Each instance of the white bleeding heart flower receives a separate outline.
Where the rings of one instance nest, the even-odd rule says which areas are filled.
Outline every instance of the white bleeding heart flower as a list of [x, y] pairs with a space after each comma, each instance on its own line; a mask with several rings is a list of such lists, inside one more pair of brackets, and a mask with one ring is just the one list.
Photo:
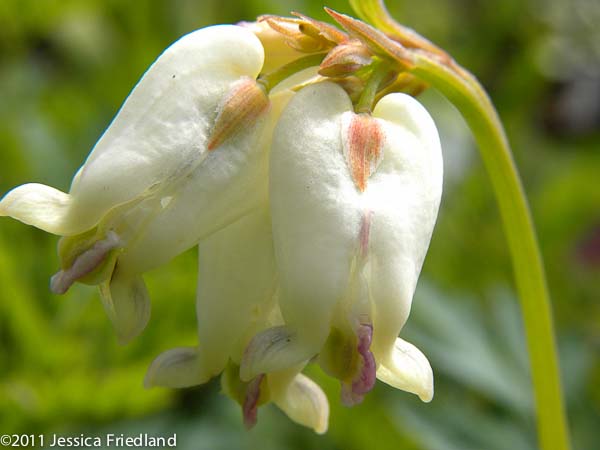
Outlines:
[[326, 396], [314, 382], [300, 373], [304, 364], [280, 372], [261, 375], [246, 383], [240, 380], [239, 367], [244, 349], [252, 336], [268, 327], [282, 323], [276, 300], [277, 281], [270, 218], [266, 202], [263, 208], [246, 216], [202, 241], [199, 245], [199, 269], [197, 299], [197, 313], [199, 341], [199, 346], [174, 348], [159, 355], [150, 366], [145, 381], [146, 386], [187, 387], [202, 384], [222, 373], [222, 384], [224, 392], [241, 404], [245, 423], [249, 428], [256, 423], [258, 406], [269, 401], [273, 402], [295, 421], [323, 434], [327, 428], [329, 406]]
[[198, 30], [183, 37], [168, 48], [145, 73], [74, 178], [68, 194], [42, 184], [26, 184], [11, 191], [0, 201], [0, 216], [9, 216], [63, 237], [59, 245], [61, 271], [51, 280], [51, 289], [56, 293], [63, 293], [76, 281], [99, 285], [104, 305], [116, 328], [120, 341], [124, 342], [134, 337], [144, 328], [149, 316], [149, 298], [140, 274], [167, 261], [209, 235], [263, 204], [267, 195], [268, 150], [277, 108], [271, 108], [265, 92], [255, 80], [263, 65], [264, 55], [260, 41], [251, 31], [242, 27], [223, 25]]
[[402, 94], [389, 94], [379, 101], [372, 114], [355, 114], [349, 97], [340, 86], [327, 82], [305, 87], [292, 99], [282, 114], [275, 130], [271, 152], [270, 194], [275, 253], [280, 285], [279, 303], [285, 326], [272, 327], [253, 338], [244, 355], [241, 368], [242, 379], [248, 380], [304, 362], [317, 355], [323, 369], [342, 381], [342, 399], [348, 406], [359, 402], [374, 385], [375, 377], [397, 388], [417, 394], [425, 402], [433, 397], [433, 374], [426, 358], [415, 346], [397, 337], [409, 315], [413, 295], [435, 224], [442, 190], [442, 156], [436, 127], [426, 110], [412, 97]]

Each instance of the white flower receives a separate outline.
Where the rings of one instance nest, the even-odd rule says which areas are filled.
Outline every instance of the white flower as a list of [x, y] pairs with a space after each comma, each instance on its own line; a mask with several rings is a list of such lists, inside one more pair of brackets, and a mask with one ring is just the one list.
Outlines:
[[326, 82], [304, 88], [290, 102], [281, 117], [275, 131], [271, 153], [270, 192], [275, 252], [280, 284], [279, 302], [285, 325], [266, 330], [252, 340], [242, 360], [241, 375], [244, 380], [306, 362], [318, 354], [322, 368], [342, 381], [342, 400], [349, 405], [359, 402], [373, 386], [376, 372], [379, 379], [395, 387], [418, 394], [422, 400], [429, 401], [433, 394], [433, 378], [431, 368], [425, 356], [413, 345], [397, 337], [409, 315], [412, 298], [437, 216], [442, 187], [442, 157], [437, 130], [427, 111], [413, 98], [403, 94], [391, 94], [380, 100], [372, 115], [354, 113], [350, 99], [340, 86]]
[[142, 331], [149, 317], [149, 299], [140, 274], [162, 264], [207, 236], [263, 204], [267, 194], [268, 149], [274, 118], [265, 93], [255, 80], [263, 65], [264, 55], [260, 41], [250, 30], [235, 26], [212, 26], [186, 35], [169, 47], [146, 72], [74, 178], [68, 194], [41, 184], [27, 184], [10, 191], [0, 203], [0, 216], [10, 216], [54, 234], [64, 236], [59, 245], [62, 270], [52, 279], [51, 288], [55, 293], [64, 293], [74, 281], [100, 285], [103, 301], [123, 343]]
[[288, 370], [257, 377], [246, 384], [239, 379], [239, 367], [244, 349], [253, 335], [272, 325], [282, 323], [276, 300], [276, 272], [268, 207], [265, 203], [263, 208], [239, 220], [201, 242], [199, 246], [199, 270], [197, 300], [197, 310], [199, 345], [194, 347], [182, 347], [169, 350], [158, 356], [149, 368], [145, 382], [146, 386], [187, 387], [205, 383], [213, 377], [223, 373], [222, 380], [223, 391], [242, 405], [245, 424], [250, 427], [256, 422], [258, 405], [269, 401], [275, 402], [291, 419], [320, 433], [326, 432], [328, 417], [328, 402], [322, 390], [307, 377], [299, 373], [305, 365], [301, 364]]

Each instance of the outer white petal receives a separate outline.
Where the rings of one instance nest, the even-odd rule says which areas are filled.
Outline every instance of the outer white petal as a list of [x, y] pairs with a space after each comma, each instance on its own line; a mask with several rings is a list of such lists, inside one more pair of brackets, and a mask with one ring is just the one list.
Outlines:
[[264, 328], [274, 306], [274, 296], [276, 288], [276, 273], [269, 213], [266, 204], [263, 209], [241, 219], [200, 244], [199, 249], [199, 271], [197, 301], [197, 311], [200, 351], [203, 364], [212, 368], [215, 374], [220, 372], [229, 358], [238, 364], [248, 341], [260, 328]]
[[383, 98], [376, 106], [373, 116], [380, 118], [386, 137], [382, 160], [376, 172], [372, 175], [362, 200], [372, 213], [369, 246], [371, 269], [370, 289], [374, 304], [373, 339], [372, 349], [378, 362], [385, 359], [393, 347], [396, 338], [408, 316], [413, 295], [421, 268], [428, 248], [438, 211], [442, 188], [442, 157], [438, 134], [434, 123], [427, 111], [413, 98], [404, 94], [392, 94]]
[[281, 290], [280, 306], [284, 319], [291, 329], [317, 353], [328, 333], [333, 308], [346, 290], [352, 257], [359, 228], [359, 216], [353, 204], [355, 187], [348, 173], [348, 168], [342, 152], [340, 127], [342, 114], [352, 108], [349, 98], [339, 86], [330, 82], [304, 87], [291, 101], [281, 117], [274, 135], [271, 157], [270, 180], [271, 210], [276, 258], [280, 276]]
[[188, 348], [172, 349], [159, 356], [152, 364], [146, 378], [146, 386], [157, 385], [175, 387], [191, 386], [204, 383], [224, 369], [229, 359], [239, 363], [245, 346], [253, 334], [265, 326], [274, 307], [274, 294], [276, 286], [276, 277], [270, 219], [265, 203], [260, 210], [244, 217], [208, 238], [199, 244], [199, 269], [197, 299], [199, 345], [196, 349]]
[[[154, 213], [144, 225], [135, 241], [128, 245], [120, 259], [120, 263], [138, 272], [143, 272], [166, 262], [216, 231], [234, 222], [244, 215], [264, 207], [268, 194], [268, 164], [272, 133], [281, 111], [294, 93], [290, 91], [283, 91], [271, 97], [270, 112], [252, 126], [241, 130], [217, 149], [209, 153], [205, 160], [171, 193], [165, 191], [162, 203], [153, 203]], [[148, 213], [141, 208], [126, 219], [133, 228], [138, 228], [138, 214], [146, 218]]]
[[429, 402], [433, 397], [434, 386], [433, 383], [433, 372], [427, 359], [420, 350], [413, 345], [397, 337], [391, 356], [381, 363], [377, 371], [377, 378], [382, 381], [398, 389], [413, 393], [419, 396], [422, 401]]
[[[36, 224], [49, 231], [64, 235], [77, 234], [93, 227], [111, 209], [142, 196], [153, 195], [158, 187], [171, 181], [203, 160], [206, 154], [206, 141], [216, 115], [217, 106], [232, 84], [242, 76], [255, 77], [261, 71], [264, 55], [260, 42], [251, 31], [235, 26], [214, 26], [193, 32], [183, 37], [167, 49], [148, 70], [125, 102], [112, 123], [98, 142], [84, 165], [74, 178], [70, 192], [70, 201], [59, 201], [61, 208], [53, 214], [46, 213]], [[65, 211], [63, 206], [67, 202], [70, 207]]]

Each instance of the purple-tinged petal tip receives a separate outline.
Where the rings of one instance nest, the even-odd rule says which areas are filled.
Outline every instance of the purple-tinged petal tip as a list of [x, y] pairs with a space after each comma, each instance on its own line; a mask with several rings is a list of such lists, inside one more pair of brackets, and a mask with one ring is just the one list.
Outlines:
[[370, 349], [373, 332], [372, 324], [361, 324], [358, 329], [357, 333], [358, 341], [357, 350], [362, 359], [361, 369], [351, 383], [342, 383], [341, 399], [343, 404], [348, 407], [362, 403], [365, 395], [374, 388], [376, 380], [376, 364], [374, 356]]
[[253, 428], [257, 424], [258, 403], [260, 396], [260, 387], [261, 383], [264, 378], [265, 374], [260, 374], [249, 383], [246, 391], [246, 395], [242, 409], [243, 413], [243, 418], [244, 424], [247, 429]]

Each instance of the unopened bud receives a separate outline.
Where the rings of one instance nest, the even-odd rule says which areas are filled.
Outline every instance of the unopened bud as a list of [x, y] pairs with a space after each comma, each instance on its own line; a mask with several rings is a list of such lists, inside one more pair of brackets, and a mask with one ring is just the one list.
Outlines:
[[258, 19], [261, 21], [265, 21], [272, 29], [285, 36], [287, 44], [294, 49], [304, 53], [312, 53], [319, 52], [331, 48], [336, 44], [321, 34], [319, 29], [315, 27], [312, 23], [302, 19], [290, 18], [275, 16], [263, 16]]
[[208, 150], [214, 150], [219, 146], [227, 139], [235, 134], [238, 130], [247, 128], [256, 122], [260, 115], [268, 109], [269, 104], [269, 100], [265, 91], [255, 80], [248, 77], [244, 77], [236, 82], [231, 90], [223, 99], [217, 110], [218, 112], [207, 146]]
[[410, 68], [414, 66], [413, 55], [401, 44], [391, 39], [377, 29], [363, 22], [346, 15], [338, 13], [328, 8], [325, 8], [326, 12], [348, 32], [350, 36], [358, 39], [366, 45], [373, 54], [386, 58], [390, 58], [404, 68]]
[[321, 64], [319, 72], [320, 75], [331, 77], [344, 77], [352, 74], [364, 66], [369, 65], [372, 61], [372, 56], [368, 49], [357, 40], [352, 40], [334, 47], [325, 58]]
[[300, 25], [300, 30], [307, 34], [316, 38], [324, 38], [334, 44], [340, 44], [348, 40], [348, 35], [329, 23], [319, 21], [297, 12], [292, 12], [292, 14], [303, 21]]

